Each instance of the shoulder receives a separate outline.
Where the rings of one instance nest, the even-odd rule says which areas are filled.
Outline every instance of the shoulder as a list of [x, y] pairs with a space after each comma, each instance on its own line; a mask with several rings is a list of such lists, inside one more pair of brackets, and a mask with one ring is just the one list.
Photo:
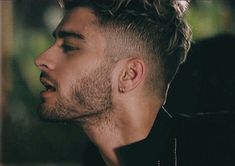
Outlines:
[[174, 118], [178, 148], [177, 152], [180, 162], [185, 163], [185, 165], [219, 165], [227, 165], [225, 166], [235, 165], [235, 113], [231, 112], [219, 112], [217, 113], [209, 113], [197, 114], [194, 116], [190, 116], [179, 114], [175, 115]]
[[[196, 136], [196, 138], [201, 137], [201, 135], [207, 136], [211, 137], [211, 134], [216, 135], [219, 137], [222, 133], [225, 134], [231, 134], [231, 136], [235, 134], [230, 132], [235, 130], [235, 112], [231, 112], [227, 111], [226, 112], [206, 113], [199, 113], [192, 116], [187, 115], [183, 114], [175, 114], [174, 117], [174, 122], [176, 126], [176, 133], [177, 131], [178, 135], [187, 136], [190, 134]], [[199, 134], [200, 132], [200, 135], [196, 135], [194, 134]]]

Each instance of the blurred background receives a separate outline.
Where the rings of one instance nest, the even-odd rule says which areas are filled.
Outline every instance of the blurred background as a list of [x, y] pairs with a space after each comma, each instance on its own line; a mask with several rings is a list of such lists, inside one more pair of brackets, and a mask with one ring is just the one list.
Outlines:
[[[35, 111], [39, 100], [39, 92], [42, 87], [39, 82], [39, 71], [33, 64], [34, 58], [49, 46], [53, 41], [51, 34], [63, 15], [63, 11], [59, 6], [56, 0], [0, 0], [0, 48], [1, 52], [0, 63], [0, 82], [0, 104], [1, 124], [0, 165], [48, 165], [52, 166], [63, 165], [82, 165], [81, 159], [84, 153], [88, 140], [78, 125], [70, 124], [46, 123], [39, 120]], [[172, 84], [166, 106], [170, 113], [180, 112], [190, 114], [194, 114], [199, 112], [235, 110], [234, 101], [235, 97], [234, 88], [235, 72], [232, 57], [235, 47], [234, 41], [235, 27], [235, 0], [192, 0], [187, 17], [193, 32], [193, 42], [187, 62], [181, 67], [178, 75]]]

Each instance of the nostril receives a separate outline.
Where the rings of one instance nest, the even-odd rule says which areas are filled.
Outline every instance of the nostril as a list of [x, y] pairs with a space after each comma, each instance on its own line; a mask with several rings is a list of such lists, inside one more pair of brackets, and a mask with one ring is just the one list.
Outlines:
[[45, 64], [39, 64], [39, 66], [38, 66], [40, 70], [45, 71], [49, 69], [47, 65]]
[[40, 67], [41, 64], [44, 64], [42, 63], [42, 59], [41, 55], [39, 55], [35, 58], [34, 62], [35, 66]]
[[47, 68], [49, 67], [45, 64], [40, 64], [39, 67]]
[[48, 67], [45, 62], [44, 62], [40, 59], [38, 58], [40, 57], [37, 57], [34, 62], [35, 66], [37, 66], [40, 70], [44, 70], [48, 68]]

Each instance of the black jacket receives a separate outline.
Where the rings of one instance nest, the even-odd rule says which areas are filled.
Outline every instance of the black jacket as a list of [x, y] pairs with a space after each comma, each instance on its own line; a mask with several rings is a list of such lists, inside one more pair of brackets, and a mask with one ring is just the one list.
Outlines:
[[[147, 138], [141, 141], [119, 148], [117, 151], [121, 158], [123, 166], [235, 166], [235, 114], [227, 112], [211, 114], [199, 114], [193, 117], [191, 117], [184, 115], [174, 115], [174, 118], [166, 112], [163, 107], [158, 114], [155, 122]], [[96, 149], [90, 147], [85, 155], [85, 166], [102, 166], [104, 164]]]

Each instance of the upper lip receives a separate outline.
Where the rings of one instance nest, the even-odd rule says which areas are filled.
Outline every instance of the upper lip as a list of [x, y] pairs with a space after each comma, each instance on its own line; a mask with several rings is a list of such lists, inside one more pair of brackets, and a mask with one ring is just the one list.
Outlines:
[[46, 88], [47, 89], [51, 88], [54, 89], [55, 89], [55, 85], [50, 81], [47, 79], [43, 77], [42, 78], [41, 76], [40, 81]]

